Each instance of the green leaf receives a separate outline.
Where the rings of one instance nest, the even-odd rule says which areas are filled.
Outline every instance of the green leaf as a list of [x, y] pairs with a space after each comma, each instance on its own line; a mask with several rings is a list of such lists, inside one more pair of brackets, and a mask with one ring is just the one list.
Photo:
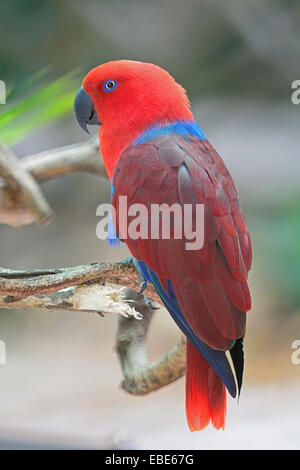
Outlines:
[[[78, 80], [74, 78], [74, 74], [67, 74], [46, 85], [41, 86], [41, 80], [45, 77], [47, 70], [43, 70], [18, 87], [8, 93], [7, 105], [3, 105], [3, 111], [0, 115], [0, 138], [8, 145], [12, 145], [18, 143], [30, 133], [38, 129], [64, 117], [72, 112], [74, 97], [79, 86]], [[27, 94], [27, 95], [14, 104], [12, 104], [14, 97]], [[33, 87], [38, 90], [32, 92]]]

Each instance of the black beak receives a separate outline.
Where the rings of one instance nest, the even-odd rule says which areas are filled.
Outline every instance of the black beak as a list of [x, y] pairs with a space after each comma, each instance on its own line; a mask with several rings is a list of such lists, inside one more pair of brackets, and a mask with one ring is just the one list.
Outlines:
[[89, 134], [88, 127], [87, 129], [87, 124], [92, 125], [102, 125], [98, 120], [97, 115], [94, 109], [92, 101], [88, 94], [81, 88], [76, 95], [74, 102], [74, 111], [76, 119], [79, 125], [83, 130]]

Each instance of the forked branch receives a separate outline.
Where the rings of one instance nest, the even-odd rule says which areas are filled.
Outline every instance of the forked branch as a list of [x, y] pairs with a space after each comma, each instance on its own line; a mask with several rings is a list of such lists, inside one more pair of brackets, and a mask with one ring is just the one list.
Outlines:
[[[115, 313], [120, 314], [116, 343], [116, 347], [124, 377], [122, 388], [131, 394], [142, 395], [158, 389], [180, 378], [185, 372], [185, 339], [180, 339], [177, 345], [159, 360], [148, 364], [146, 339], [154, 309], [160, 308], [158, 296], [152, 287], [147, 288], [152, 300], [138, 292], [140, 288], [138, 276], [132, 263], [96, 263], [89, 265], [58, 269], [19, 271], [10, 269], [0, 268], [0, 308], [9, 309], [45, 309], [68, 310], [104, 314]], [[97, 138], [93, 138], [81, 144], [67, 146], [19, 159], [4, 145], [0, 143], [0, 223], [18, 227], [35, 222], [43, 224], [51, 221], [53, 214], [39, 187], [38, 183], [74, 172], [85, 171], [101, 177], [107, 177], [103, 164], [100, 157]]]
[[99, 153], [99, 146], [97, 137], [93, 137], [88, 141], [74, 145], [70, 145], [31, 155], [21, 159], [17, 158], [10, 149], [0, 142], [0, 224], [10, 225], [16, 227], [33, 223], [46, 224], [52, 221], [53, 215], [52, 210], [43, 195], [38, 183], [71, 173], [78, 172], [86, 172], [103, 177], [107, 177], [106, 172]]

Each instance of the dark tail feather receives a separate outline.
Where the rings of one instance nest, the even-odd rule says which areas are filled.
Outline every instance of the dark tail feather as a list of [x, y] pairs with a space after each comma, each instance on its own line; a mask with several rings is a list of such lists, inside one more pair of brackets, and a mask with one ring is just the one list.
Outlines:
[[239, 338], [241, 339], [237, 339], [234, 345], [230, 350], [230, 353], [234, 368], [236, 376], [238, 388], [238, 394], [239, 396], [241, 391], [243, 378], [244, 364], [244, 357], [243, 342], [243, 338]]
[[211, 422], [216, 429], [224, 429], [225, 425], [226, 411], [226, 389], [224, 384], [215, 371], [192, 344], [189, 340], [187, 343], [186, 380], [186, 412], [188, 425], [191, 431], [200, 430], [204, 428]]

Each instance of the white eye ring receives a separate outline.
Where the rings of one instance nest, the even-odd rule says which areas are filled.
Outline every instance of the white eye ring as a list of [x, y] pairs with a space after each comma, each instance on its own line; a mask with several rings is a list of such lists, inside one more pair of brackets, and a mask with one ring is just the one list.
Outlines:
[[104, 83], [103, 87], [105, 91], [113, 91], [116, 87], [118, 83], [114, 80], [106, 80]]

